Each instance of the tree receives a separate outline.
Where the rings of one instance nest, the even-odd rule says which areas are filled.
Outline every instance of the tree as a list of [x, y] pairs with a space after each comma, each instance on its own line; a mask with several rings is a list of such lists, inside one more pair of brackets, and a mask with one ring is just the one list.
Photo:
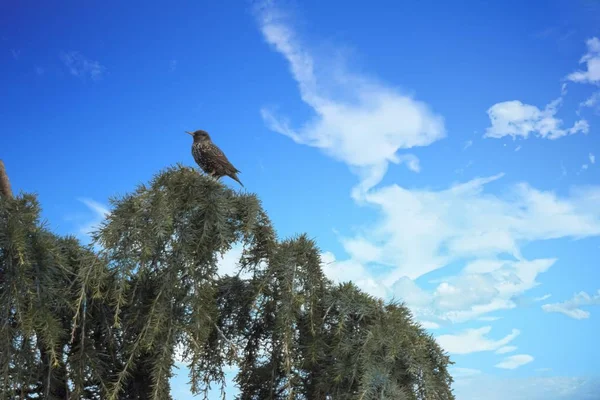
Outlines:
[[102, 265], [102, 261], [89, 249], [82, 246], [72, 237], [61, 238], [49, 232], [39, 220], [40, 208], [34, 196], [26, 194], [14, 197], [0, 196], [0, 399], [26, 398], [65, 399], [72, 392], [68, 384], [69, 376], [75, 385], [74, 393], [86, 398], [100, 398], [98, 383], [103, 380], [95, 374], [103, 372], [100, 365], [87, 365], [86, 353], [91, 351], [90, 360], [99, 361], [111, 352], [107, 349], [107, 336], [102, 336], [101, 331], [110, 329], [108, 314], [111, 309], [94, 300], [87, 303], [86, 314], [90, 322], [82, 334], [71, 338], [73, 307], [80, 289], [76, 275], [82, 265]]
[[[94, 243], [103, 250], [96, 253], [73, 242], [69, 259], [76, 260], [64, 279], [51, 273], [43, 282], [45, 300], [57, 296], [49, 312], [57, 329], [25, 330], [20, 321], [22, 308], [14, 306], [19, 290], [0, 293], [13, 304], [3, 308], [17, 329], [34, 332], [52, 345], [43, 348], [66, 348], [66, 354], [48, 355], [53, 360], [66, 360], [61, 364], [50, 363], [50, 372], [71, 382], [77, 398], [138, 399], [169, 399], [169, 379], [177, 356], [189, 366], [192, 392], [206, 393], [211, 382], [218, 382], [225, 391], [223, 367], [233, 364], [240, 369], [235, 379], [240, 389], [239, 399], [453, 399], [450, 376], [447, 370], [450, 361], [431, 336], [414, 322], [406, 306], [370, 297], [350, 283], [337, 285], [324, 277], [318, 246], [305, 235], [279, 240], [257, 196], [232, 191], [214, 179], [177, 165], [156, 175], [148, 185], [142, 185], [133, 193], [111, 201], [114, 209], [94, 235]], [[22, 265], [4, 261], [19, 256], [4, 250], [14, 248], [14, 243], [29, 243], [25, 236], [5, 235], [9, 227], [23, 222], [0, 225], [3, 272], [23, 269]], [[220, 276], [217, 257], [236, 245], [244, 246], [237, 274]], [[6, 358], [18, 370], [27, 370], [26, 363], [46, 364], [30, 355], [16, 357], [12, 346]], [[24, 386], [44, 378], [41, 373], [28, 381], [8, 371], [5, 387]], [[0, 203], [0, 215], [15, 216], [6, 203]], [[48, 270], [58, 270], [57, 263], [47, 262]], [[37, 251], [49, 255], [51, 245]], [[64, 294], [65, 278], [72, 289]]]

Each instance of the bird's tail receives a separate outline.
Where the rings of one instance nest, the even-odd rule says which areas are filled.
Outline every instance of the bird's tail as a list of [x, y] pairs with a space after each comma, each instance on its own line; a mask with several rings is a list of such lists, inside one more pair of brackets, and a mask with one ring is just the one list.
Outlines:
[[237, 176], [237, 174], [232, 174], [230, 177], [236, 181], [243, 187], [244, 187], [243, 183], [241, 182]]

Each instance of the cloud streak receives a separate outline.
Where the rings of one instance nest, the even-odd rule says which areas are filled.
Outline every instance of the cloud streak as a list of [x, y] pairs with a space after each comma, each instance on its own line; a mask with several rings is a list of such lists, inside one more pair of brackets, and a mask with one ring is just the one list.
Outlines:
[[476, 329], [468, 329], [459, 334], [453, 335], [441, 335], [436, 338], [441, 347], [451, 354], [468, 354], [478, 352], [493, 351], [505, 346], [516, 338], [521, 332], [517, 329], [513, 329], [511, 333], [500, 339], [494, 340], [487, 337], [492, 328], [488, 326]]
[[590, 312], [581, 309], [582, 306], [600, 305], [600, 288], [594, 296], [582, 291], [576, 294], [569, 300], [559, 303], [544, 304], [542, 308], [545, 312], [552, 313], [560, 313], [574, 319], [586, 319], [590, 317]]
[[505, 346], [500, 348], [495, 351], [496, 354], [504, 354], [512, 352], [516, 350], [518, 348], [515, 346]]
[[586, 64], [586, 69], [573, 72], [567, 76], [568, 80], [579, 83], [586, 83], [598, 85], [600, 84], [600, 39], [593, 37], [586, 41], [587, 50], [586, 54], [581, 57], [580, 64]]
[[583, 119], [577, 120], [571, 128], [562, 128], [563, 120], [556, 118], [558, 108], [562, 102], [562, 96], [550, 103], [542, 110], [533, 105], [525, 104], [518, 100], [507, 101], [498, 103], [490, 107], [487, 111], [491, 124], [486, 130], [484, 137], [489, 138], [501, 138], [506, 136], [527, 138], [531, 135], [546, 139], [554, 140], [569, 135], [580, 133], [588, 134], [589, 130], [589, 123]]
[[563, 377], [559, 376], [537, 377], [501, 378], [483, 374], [479, 374], [474, 377], [469, 376], [465, 377], [458, 376], [454, 384], [456, 399], [513, 400], [596, 400], [600, 391], [600, 379], [596, 377]]
[[494, 366], [502, 369], [508, 369], [512, 370], [532, 362], [535, 358], [530, 355], [524, 354], [516, 355], [507, 357], [499, 363]]
[[[325, 274], [335, 281], [353, 281], [366, 292], [379, 297], [398, 298], [406, 303], [425, 326], [434, 329], [446, 324], [484, 318], [490, 313], [517, 307], [517, 298], [538, 285], [537, 278], [557, 261], [551, 258], [525, 259], [521, 253], [522, 246], [532, 242], [562, 238], [576, 238], [600, 235], [600, 212], [594, 202], [600, 198], [600, 187], [577, 188], [565, 196], [537, 189], [525, 183], [506, 185], [496, 194], [487, 187], [498, 185], [505, 174], [480, 177], [439, 189], [406, 188], [399, 185], [378, 186], [392, 164], [403, 164], [416, 173], [422, 169], [417, 155], [401, 151], [433, 144], [445, 137], [444, 119], [424, 103], [370, 77], [350, 71], [343, 63], [330, 61], [316, 55], [293, 28], [289, 16], [270, 2], [262, 2], [255, 9], [258, 24], [265, 41], [286, 60], [303, 102], [312, 109], [312, 117], [297, 125], [267, 106], [261, 109], [262, 118], [268, 127], [300, 144], [317, 148], [330, 157], [344, 163], [358, 176], [359, 182], [352, 192], [353, 199], [360, 205], [370, 205], [380, 214], [377, 221], [340, 240], [349, 258], [339, 258], [330, 253], [323, 254]], [[531, 135], [552, 139], [588, 131], [588, 122], [581, 119], [566, 129], [556, 115], [562, 100], [560, 96], [542, 109], [516, 101], [495, 104], [488, 111], [492, 125], [486, 132], [487, 137], [527, 137]], [[433, 289], [424, 289], [414, 281], [428, 273], [451, 265], [464, 268], [458, 275], [441, 279]], [[472, 140], [464, 143], [464, 150], [472, 145]], [[562, 85], [561, 96], [566, 94], [566, 85]]]
[[[526, 260], [521, 253], [521, 247], [528, 243], [559, 238], [578, 238], [600, 235], [600, 211], [594, 203], [600, 200], [600, 187], [574, 188], [568, 195], [560, 197], [551, 191], [542, 191], [523, 183], [511, 184], [498, 195], [488, 192], [485, 186], [501, 179], [502, 174], [456, 184], [442, 190], [422, 189], [408, 189], [394, 185], [370, 191], [364, 199], [378, 209], [381, 216], [378, 222], [362, 228], [352, 237], [342, 237], [342, 244], [349, 256], [349, 260], [338, 260], [330, 253], [326, 273], [334, 280], [354, 280], [361, 288], [375, 295], [398, 298], [406, 302], [420, 319], [438, 324], [446, 322], [456, 323], [482, 317], [495, 311], [516, 308], [516, 299], [538, 285], [537, 278], [555, 264], [556, 258]], [[425, 274], [458, 263], [465, 265], [458, 275], [442, 279], [433, 290], [424, 290], [414, 281]], [[388, 271], [376, 277], [370, 274], [372, 266], [381, 271], [383, 265]]]
[[91, 212], [92, 210], [93, 216], [86, 223], [79, 227], [79, 234], [89, 237], [93, 232], [97, 230], [102, 222], [103, 222], [110, 212], [110, 210], [103, 204], [96, 201], [92, 199], [86, 198], [79, 198], [78, 200], [84, 204]]
[[60, 59], [67, 68], [70, 74], [77, 77], [82, 78], [88, 77], [95, 81], [99, 80], [103, 76], [107, 69], [97, 61], [89, 59], [77, 51], [70, 51], [60, 53]]
[[260, 29], [266, 42], [288, 61], [292, 75], [298, 85], [301, 98], [314, 111], [314, 116], [301, 127], [293, 128], [287, 120], [275, 114], [273, 109], [263, 108], [260, 113], [269, 128], [292, 139], [297, 143], [318, 148], [331, 157], [347, 164], [360, 176], [362, 184], [359, 188], [362, 193], [377, 184], [382, 178], [389, 164], [406, 163], [411, 170], [418, 172], [420, 167], [415, 155], [398, 155], [399, 150], [428, 145], [445, 137], [444, 119], [433, 112], [427, 104], [402, 93], [394, 88], [348, 70], [342, 63], [332, 63], [314, 56], [310, 48], [303, 43], [292, 28], [288, 17], [271, 2], [262, 2], [255, 9]]

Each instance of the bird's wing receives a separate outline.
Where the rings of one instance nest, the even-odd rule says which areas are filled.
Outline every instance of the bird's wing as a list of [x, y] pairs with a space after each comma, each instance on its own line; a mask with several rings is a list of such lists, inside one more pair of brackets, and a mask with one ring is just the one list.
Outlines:
[[219, 163], [221, 165], [225, 167], [233, 169], [234, 172], [240, 172], [233, 166], [224, 153], [219, 147], [214, 144], [212, 144], [207, 150], [215, 161]]

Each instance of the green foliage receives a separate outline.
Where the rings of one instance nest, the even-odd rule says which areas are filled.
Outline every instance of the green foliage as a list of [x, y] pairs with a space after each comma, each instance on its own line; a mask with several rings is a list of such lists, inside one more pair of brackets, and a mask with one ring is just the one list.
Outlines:
[[[87, 398], [94, 398], [99, 392], [96, 382], [101, 381], [93, 373], [100, 370], [101, 361], [97, 354], [104, 344], [105, 338], [96, 336], [94, 331], [102, 327], [102, 314], [111, 311], [100, 309], [96, 303], [89, 303], [87, 313], [94, 319], [94, 329], [85, 332], [86, 343], [71, 338], [73, 308], [79, 288], [76, 277], [81, 265], [102, 264], [93, 252], [83, 247], [73, 237], [61, 238], [47, 231], [39, 219], [40, 208], [33, 195], [24, 195], [14, 198], [0, 198], [0, 398], [5, 399], [13, 398], [26, 399], [30, 398], [63, 399], [71, 392], [67, 384], [68, 376], [72, 376], [75, 384], [75, 393], [87, 391]], [[98, 368], [91, 368], [82, 357], [93, 347], [94, 353], [91, 358]]]
[[[257, 196], [235, 192], [194, 170], [178, 166], [159, 173], [147, 186], [142, 185], [133, 193], [112, 201], [114, 209], [93, 238], [102, 251], [95, 253], [79, 245], [74, 239], [60, 239], [40, 227], [38, 206], [33, 196], [0, 202], [0, 310], [2, 314], [0, 341], [1, 392], [5, 398], [19, 398], [18, 390], [65, 388], [74, 398], [133, 399], [169, 399], [169, 378], [178, 358], [189, 367], [191, 391], [205, 395], [211, 382], [218, 382], [225, 391], [223, 369], [230, 365], [240, 368], [235, 380], [240, 390], [239, 399], [453, 399], [448, 371], [449, 360], [430, 335], [413, 322], [406, 306], [372, 298], [351, 284], [334, 285], [322, 273], [319, 248], [305, 235], [279, 241]], [[218, 257], [236, 245], [244, 246], [236, 276], [219, 276]]]

